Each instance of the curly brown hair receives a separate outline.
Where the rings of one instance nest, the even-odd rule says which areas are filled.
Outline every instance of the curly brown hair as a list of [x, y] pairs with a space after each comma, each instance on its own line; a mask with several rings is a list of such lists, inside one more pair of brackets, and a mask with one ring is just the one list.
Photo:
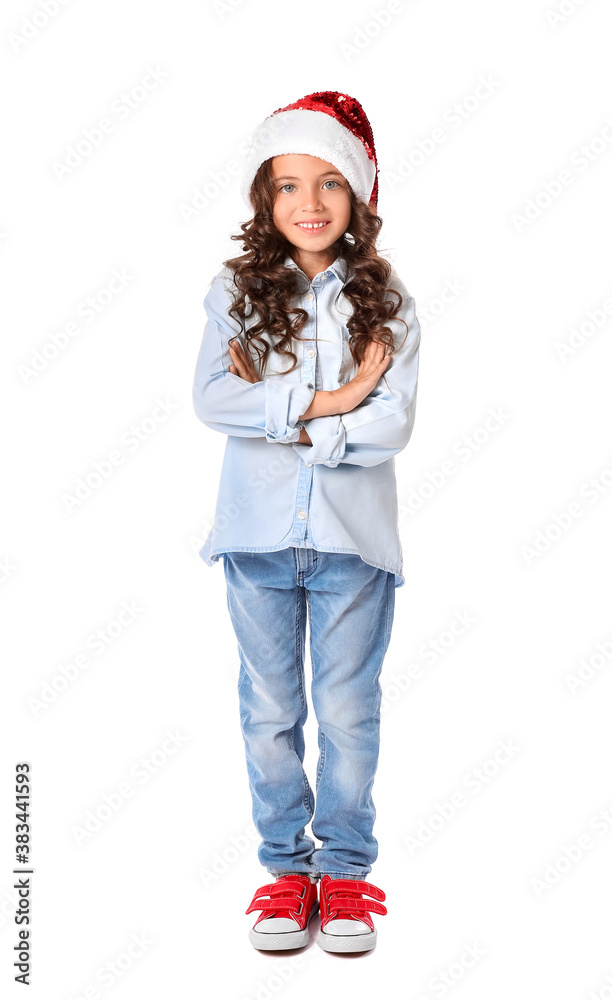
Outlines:
[[[258, 355], [259, 372], [263, 374], [270, 346], [260, 335], [264, 330], [271, 336], [275, 351], [294, 360], [288, 372], [297, 366], [297, 357], [291, 349], [292, 339], [301, 340], [299, 334], [309, 317], [305, 309], [291, 308], [291, 300], [300, 292], [298, 273], [283, 263], [293, 247], [276, 227], [273, 220], [275, 187], [269, 158], [260, 167], [253, 181], [250, 197], [255, 210], [253, 218], [240, 226], [242, 233], [232, 235], [230, 239], [242, 241], [245, 254], [222, 262], [232, 270], [238, 294], [228, 312], [238, 321], [244, 333], [248, 302], [260, 319], [244, 334], [249, 348], [251, 340]], [[393, 331], [385, 324], [396, 316], [403, 300], [399, 290], [386, 287], [392, 272], [392, 266], [376, 252], [376, 243], [383, 220], [373, 207], [358, 199], [348, 184], [351, 206], [351, 215], [347, 231], [330, 249], [343, 256], [355, 273], [342, 290], [352, 306], [352, 315], [347, 321], [350, 351], [357, 367], [363, 359], [367, 344], [374, 339], [385, 343], [392, 354], [395, 349]], [[398, 303], [385, 297], [389, 292], [398, 296]]]

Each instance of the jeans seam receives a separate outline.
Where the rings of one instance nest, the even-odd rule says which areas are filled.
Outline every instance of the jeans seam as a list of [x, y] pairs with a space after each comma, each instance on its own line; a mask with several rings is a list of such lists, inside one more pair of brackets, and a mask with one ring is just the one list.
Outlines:
[[380, 719], [382, 700], [382, 693], [381, 676], [390, 641], [393, 615], [392, 614], [392, 597], [394, 597], [394, 584], [392, 574], [387, 574], [386, 597], [385, 630], [384, 646], [382, 654], [382, 658], [376, 675], [377, 689], [377, 705], [376, 714], [378, 719]]
[[388, 573], [387, 580], [386, 597], [387, 601], [386, 612], [385, 645], [385, 653], [390, 641], [391, 629], [391, 575]]
[[319, 785], [324, 771], [326, 760], [326, 738], [324, 732], [319, 725], [319, 750], [321, 759], [317, 774], [315, 791], [318, 791]]
[[[326, 737], [319, 724], [318, 729], [318, 736], [319, 754], [320, 758], [316, 776], [315, 789], [317, 793], [324, 769], [326, 760]], [[306, 596], [308, 612], [308, 616], [310, 623], [311, 655], [313, 675], [314, 680], [315, 664], [312, 655], [312, 621], [310, 597], [310, 591], [306, 588]]]
[[[302, 592], [299, 584], [296, 590], [296, 617], [295, 628], [296, 652], [295, 663], [300, 700], [300, 715], [307, 704], [306, 703], [302, 662], [301, 627], [300, 629], [301, 617], [301, 610]], [[303, 804], [306, 811], [310, 814], [309, 802], [310, 798], [310, 788], [306, 774], [303, 765], [297, 758], [302, 770], [303, 786]], [[295, 748], [294, 733], [297, 721], [291, 729], [290, 738], [292, 749], [295, 753]]]

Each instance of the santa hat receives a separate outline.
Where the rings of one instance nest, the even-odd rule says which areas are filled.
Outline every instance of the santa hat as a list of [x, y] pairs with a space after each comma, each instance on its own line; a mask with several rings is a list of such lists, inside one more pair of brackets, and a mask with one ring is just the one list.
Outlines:
[[295, 103], [276, 110], [259, 125], [251, 137], [245, 159], [240, 186], [241, 194], [250, 210], [255, 211], [250, 196], [251, 184], [261, 164], [272, 156], [288, 154], [310, 154], [333, 164], [344, 176], [359, 199], [376, 207], [378, 196], [378, 168], [372, 130], [361, 104], [349, 95], [330, 91], [311, 93]]

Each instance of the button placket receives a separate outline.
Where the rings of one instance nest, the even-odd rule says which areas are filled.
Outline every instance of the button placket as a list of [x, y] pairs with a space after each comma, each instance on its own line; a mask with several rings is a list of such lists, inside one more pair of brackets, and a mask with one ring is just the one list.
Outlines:
[[305, 542], [308, 533], [309, 517], [309, 499], [312, 474], [312, 470], [306, 467], [302, 461], [298, 481], [295, 514], [292, 535], [292, 541], [299, 543]]
[[[308, 467], [302, 460], [298, 479], [295, 512], [292, 534], [292, 542], [303, 543], [310, 540], [309, 501], [313, 470], [309, 463]], [[309, 347], [306, 339], [303, 346], [302, 357], [301, 382], [315, 385], [315, 365], [316, 351]], [[311, 291], [304, 295], [306, 301], [312, 301], [315, 297]], [[313, 321], [311, 316], [309, 322]]]

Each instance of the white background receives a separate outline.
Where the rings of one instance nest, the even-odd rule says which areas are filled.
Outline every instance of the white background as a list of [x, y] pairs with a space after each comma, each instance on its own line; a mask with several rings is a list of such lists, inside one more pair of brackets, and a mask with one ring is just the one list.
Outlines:
[[[231, 4], [94, 0], [47, 5], [11, 0], [3, 5], [1, 277], [3, 289], [1, 585], [3, 664], [0, 907], [0, 978], [3, 995], [24, 995], [14, 983], [14, 766], [21, 759], [32, 763], [32, 985], [27, 995], [52, 1000], [213, 995], [238, 1000], [330, 994], [351, 996], [587, 999], [612, 996], [610, 881], [612, 874], [610, 527], [612, 472], [610, 381], [612, 103], [609, 44], [612, 21], [606, 0], [535, 2], [288, 3], [248, 0]], [[202, 302], [212, 276], [242, 247], [229, 239], [249, 217], [237, 184], [243, 144], [264, 116], [312, 91], [337, 89], [359, 98], [373, 126], [380, 168], [381, 252], [392, 262], [414, 298], [422, 329], [417, 417], [412, 440], [396, 462], [406, 585], [396, 591], [396, 618], [382, 679], [385, 707], [375, 795], [379, 856], [369, 879], [387, 893], [388, 915], [375, 917], [379, 946], [358, 958], [329, 955], [316, 946], [317, 918], [307, 950], [261, 954], [247, 940], [257, 914], [244, 915], [254, 890], [270, 878], [258, 861], [237, 703], [238, 656], [226, 604], [222, 563], [208, 568], [197, 555], [211, 524], [225, 439], [197, 422], [190, 389], [205, 318]], [[115, 127], [67, 170], [69, 153], [106, 117]], [[78, 484], [118, 452], [123, 461], [71, 506]], [[307, 724], [307, 774], [316, 772], [316, 721], [311, 710]], [[127, 276], [122, 290], [107, 294], [114, 270]], [[92, 323], [81, 312], [89, 296], [99, 304]], [[107, 639], [101, 654], [88, 643], [98, 629]], [[134, 107], [123, 117], [116, 103], [131, 93]], [[138, 609], [120, 624], [123, 602]], [[78, 835], [98, 812], [98, 829]]]

